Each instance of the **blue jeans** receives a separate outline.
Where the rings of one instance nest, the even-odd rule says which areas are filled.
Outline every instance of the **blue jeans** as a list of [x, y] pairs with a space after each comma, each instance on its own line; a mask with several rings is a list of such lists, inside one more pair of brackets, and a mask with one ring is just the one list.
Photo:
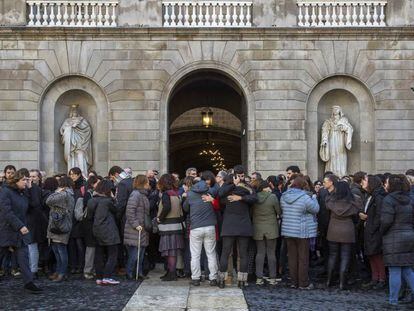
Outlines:
[[37, 273], [38, 271], [39, 253], [38, 245], [37, 243], [33, 243], [28, 245], [29, 255], [30, 268], [32, 273]]
[[398, 299], [399, 293], [401, 286], [401, 274], [409, 286], [412, 292], [414, 292], [414, 273], [411, 267], [405, 267], [395, 266], [393, 267], [389, 267], [389, 290], [390, 292], [389, 303], [394, 305], [398, 304]]
[[65, 275], [67, 272], [68, 262], [68, 258], [67, 245], [60, 243], [58, 243], [52, 242], [51, 246], [55, 256], [56, 260], [56, 272], [60, 275]]
[[[136, 264], [138, 253], [137, 255], [138, 247], [136, 246], [127, 246], [128, 255], [127, 266], [127, 274], [129, 277], [133, 277], [133, 272]], [[145, 251], [146, 247], [141, 247], [140, 249], [139, 268], [138, 274], [143, 276], [143, 266]]]

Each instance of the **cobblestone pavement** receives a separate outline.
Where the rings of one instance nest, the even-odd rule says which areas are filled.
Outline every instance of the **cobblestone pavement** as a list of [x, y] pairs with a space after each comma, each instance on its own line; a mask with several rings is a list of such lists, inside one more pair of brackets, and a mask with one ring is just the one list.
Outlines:
[[0, 310], [72, 310], [122, 310], [139, 285], [138, 283], [131, 281], [121, 280], [121, 284], [114, 286], [97, 286], [94, 281], [84, 280], [79, 276], [72, 276], [70, 280], [59, 283], [54, 283], [42, 277], [34, 283], [38, 285], [45, 291], [39, 295], [35, 295], [24, 292], [21, 279], [8, 277], [0, 280]]
[[[259, 287], [255, 285], [249, 285], [244, 292], [250, 311], [279, 310], [337, 310], [389, 310], [390, 308], [386, 304], [386, 292], [354, 290], [349, 291], [329, 290], [316, 289], [311, 291], [297, 290], [291, 289], [286, 286], [279, 286], [274, 288], [264, 287]], [[407, 307], [402, 306], [400, 310], [413, 310]]]

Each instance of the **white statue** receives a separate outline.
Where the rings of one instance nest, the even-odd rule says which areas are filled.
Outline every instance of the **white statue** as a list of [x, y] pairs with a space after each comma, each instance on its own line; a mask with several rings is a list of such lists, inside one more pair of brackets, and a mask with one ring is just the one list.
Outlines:
[[347, 175], [347, 150], [351, 150], [352, 146], [352, 142], [353, 128], [346, 117], [344, 117], [340, 106], [333, 106], [331, 118], [327, 119], [323, 124], [322, 129], [322, 134], [320, 150], [320, 156], [322, 161], [326, 162], [325, 171], [331, 171], [335, 174], [340, 177]]
[[79, 167], [81, 170], [83, 175], [87, 177], [88, 169], [92, 164], [92, 150], [91, 146], [92, 130], [90, 125], [87, 120], [79, 115], [77, 109], [77, 105], [72, 105], [69, 117], [63, 123], [60, 129], [60, 133], [62, 137], [62, 143], [64, 146], [64, 157], [68, 167], [68, 171], [74, 167]]

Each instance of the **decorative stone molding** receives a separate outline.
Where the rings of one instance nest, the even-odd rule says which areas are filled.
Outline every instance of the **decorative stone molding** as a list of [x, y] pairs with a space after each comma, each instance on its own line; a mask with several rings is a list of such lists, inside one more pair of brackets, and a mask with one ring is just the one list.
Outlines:
[[42, 26], [73, 27], [117, 27], [117, 9], [118, 1], [110, 0], [93, 1], [89, 0], [66, 1], [60, 0], [27, 0], [27, 4], [29, 8], [28, 13], [28, 26], [33, 26], [38, 27]]
[[298, 10], [298, 26], [305, 27], [373, 27], [386, 26], [385, 6], [387, 5], [387, 0], [375, 1], [356, 1], [350, 0], [346, 1], [330, 0], [321, 0], [317, 1], [313, 0], [297, 0]]
[[252, 5], [252, 1], [239, 0], [237, 1], [183, 1], [176, 0], [172, 1], [162, 1], [163, 9], [164, 27], [252, 27], [252, 16], [251, 11]]

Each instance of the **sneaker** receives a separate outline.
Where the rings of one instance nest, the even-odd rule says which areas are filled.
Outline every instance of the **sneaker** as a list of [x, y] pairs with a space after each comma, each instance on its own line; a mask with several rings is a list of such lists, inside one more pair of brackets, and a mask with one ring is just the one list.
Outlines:
[[209, 285], [212, 286], [218, 286], [218, 283], [216, 279], [212, 279], [214, 280], [210, 280]]
[[304, 287], [299, 287], [299, 289], [304, 290], [313, 290], [315, 288], [313, 284], [311, 282], [308, 286]]
[[28, 292], [32, 294], [38, 294], [42, 293], [43, 290], [36, 286], [33, 282], [30, 282], [24, 286], [24, 289]]
[[21, 272], [16, 269], [14, 269], [11, 271], [11, 275], [14, 277], [17, 277], [21, 275]]
[[377, 285], [377, 281], [372, 280], [368, 283], [365, 283], [360, 286], [364, 289], [371, 289], [373, 288]]
[[265, 285], [265, 282], [263, 278], [257, 278], [256, 283], [256, 285], [263, 286], [261, 285]]
[[268, 284], [273, 286], [278, 284], [278, 283], [277, 279], [269, 279], [268, 282]]
[[101, 279], [97, 279], [96, 282], [97, 285], [103, 285], [103, 281]]
[[199, 282], [201, 282], [200, 279], [194, 279], [191, 281], [191, 285], [196, 286], [200, 286], [201, 283]]
[[377, 284], [376, 283], [373, 287], [374, 290], [382, 290], [386, 288], [386, 282], [384, 281], [378, 281]]
[[102, 284], [105, 285], [116, 285], [120, 284], [120, 282], [110, 278], [105, 278], [102, 280]]
[[84, 273], [84, 277], [86, 280], [90, 280], [94, 278], [93, 274], [91, 273]]
[[294, 284], [290, 284], [289, 288], [290, 287], [291, 289], [295, 289], [299, 287], [298, 286]]

